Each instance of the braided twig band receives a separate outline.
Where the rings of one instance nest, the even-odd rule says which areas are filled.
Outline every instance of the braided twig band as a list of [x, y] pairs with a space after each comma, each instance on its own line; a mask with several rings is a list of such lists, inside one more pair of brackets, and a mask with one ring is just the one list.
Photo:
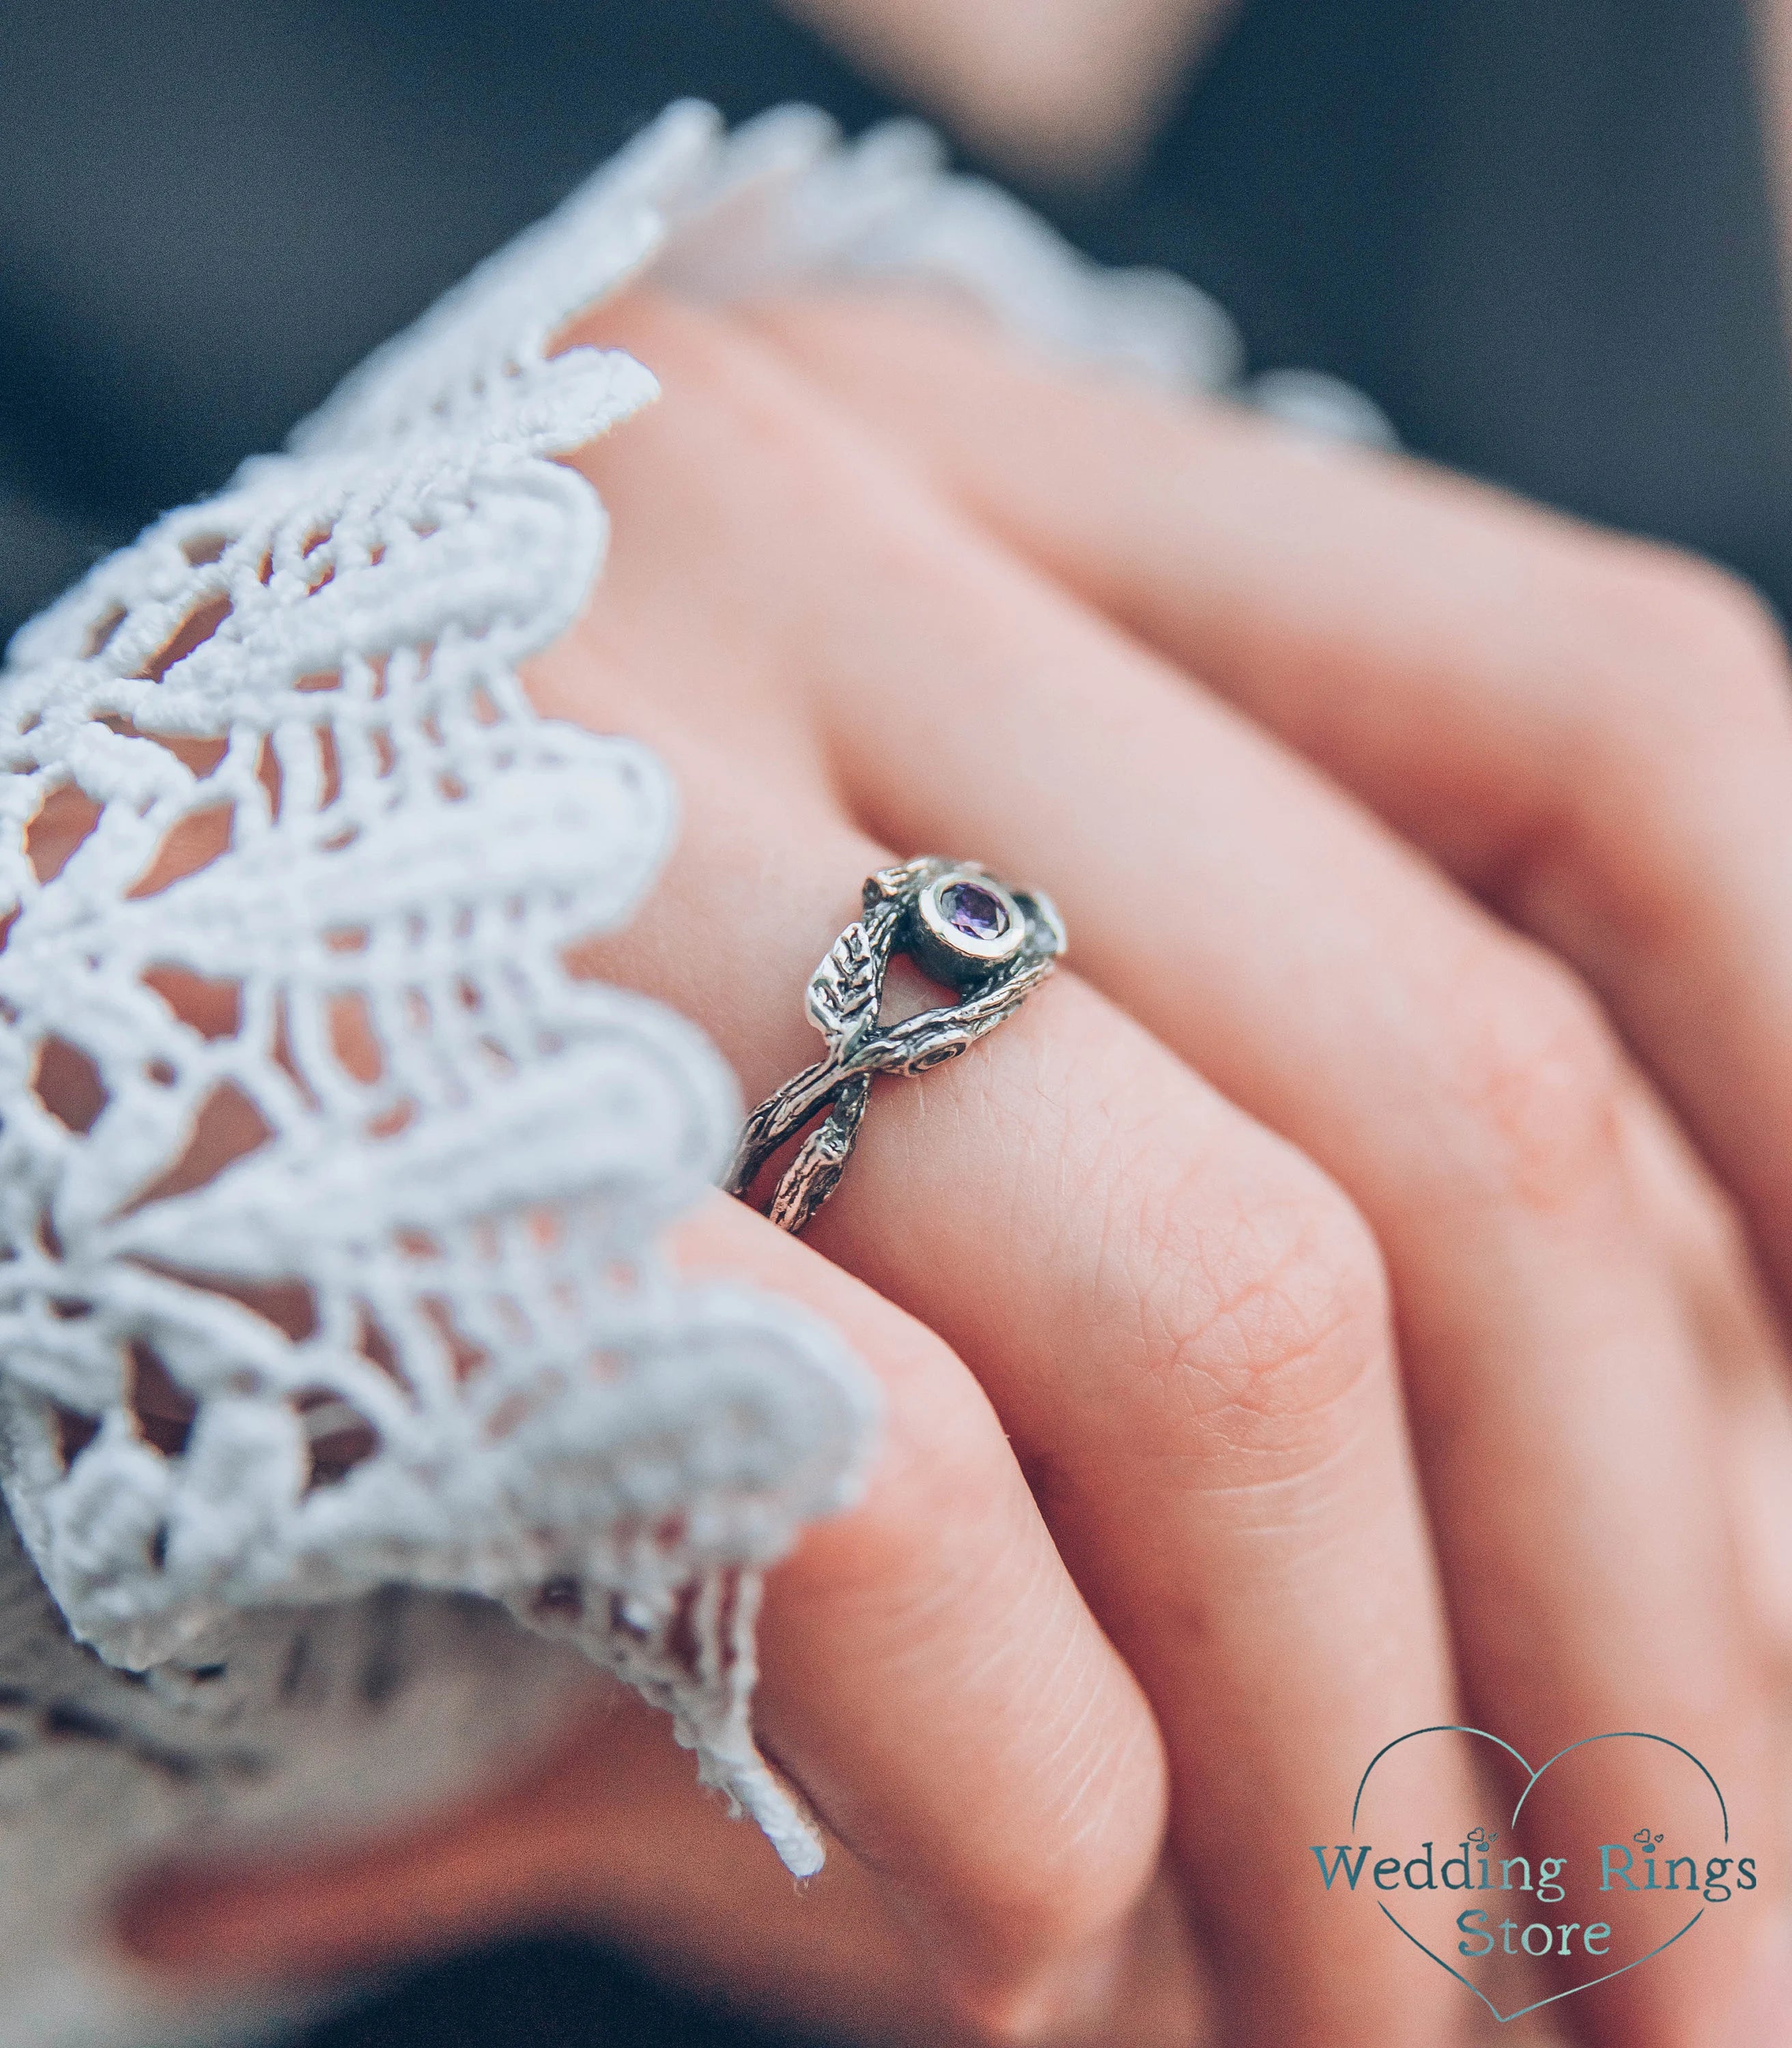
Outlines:
[[[845, 929], [809, 980], [806, 1013], [827, 1041], [824, 1057], [789, 1080], [748, 1118], [724, 1184], [729, 1192], [745, 1199], [771, 1156], [807, 1124], [816, 1124], [778, 1183], [766, 1213], [789, 1232], [800, 1232], [836, 1189], [854, 1146], [876, 1073], [917, 1075], [957, 1055], [1014, 1013], [1054, 966], [1066, 943], [1057, 911], [1044, 895], [1010, 890], [979, 867], [927, 857], [877, 871], [864, 882], [862, 917]], [[960, 999], [880, 1027], [879, 1017], [889, 964], [897, 952], [909, 952], [928, 972], [957, 991]]]

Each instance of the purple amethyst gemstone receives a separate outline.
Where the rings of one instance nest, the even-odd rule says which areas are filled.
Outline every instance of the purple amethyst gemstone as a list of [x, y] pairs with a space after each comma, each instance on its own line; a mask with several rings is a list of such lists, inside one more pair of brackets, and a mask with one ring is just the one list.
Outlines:
[[954, 929], [976, 941], [987, 941], [999, 938], [1007, 932], [1010, 920], [1004, 905], [994, 893], [971, 882], [952, 882], [941, 891], [938, 900], [941, 916]]

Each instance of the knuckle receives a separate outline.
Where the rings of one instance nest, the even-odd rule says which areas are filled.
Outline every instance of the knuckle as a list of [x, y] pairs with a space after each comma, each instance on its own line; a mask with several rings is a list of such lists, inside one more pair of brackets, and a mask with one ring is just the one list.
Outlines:
[[954, 1979], [966, 1989], [977, 1988], [998, 2006], [1018, 2001], [1021, 1993], [1050, 1974], [1057, 1959], [1077, 1952], [1094, 1931], [1049, 1895], [1042, 1884], [1022, 1889], [994, 1881], [954, 1903], [961, 1915]]
[[952, 1937], [938, 1957], [940, 1987], [967, 2048], [1011, 2048], [1055, 2038], [1087, 1996], [1088, 1979], [1102, 1975], [1090, 1965], [1119, 1941], [1125, 1922], [1107, 1916], [1096, 1922], [1064, 1911], [1040, 1885], [1033, 1887], [1027, 1899], [973, 1902], [979, 1906], [1002, 1906], [1001, 1917], [968, 1921], [957, 1910]]
[[941, 1972], [941, 1986], [952, 2022], [954, 2048], [1036, 2048], [1069, 2038], [1089, 2039], [1091, 2023], [1105, 2016], [1104, 1980], [1112, 1980], [1111, 1939], [1096, 1950], [1067, 1949], [1047, 1961], [1017, 1968], [970, 1970], [949, 1967]]
[[1054, 1997], [1041, 1997], [1030, 1980], [994, 1983], [949, 1981], [944, 1987], [947, 2005], [955, 2023], [952, 2038], [955, 2048], [1041, 2048], [1061, 2031], [1061, 2001]]
[[1714, 904], [1711, 849], [1723, 822], [1759, 817], [1777, 801], [1776, 773], [1792, 753], [1792, 669], [1777, 621], [1751, 588], [1716, 564], [1650, 542], [1608, 540], [1586, 545], [1577, 553], [1570, 603], [1554, 661], [1539, 665], [1536, 680], [1548, 688], [1548, 735], [1534, 808], [1514, 839], [1501, 895], [1521, 921], [1578, 943], [1668, 957], [1709, 935]]
[[1322, 1463], [1354, 1429], [1359, 1391], [1391, 1358], [1389, 1291], [1383, 1259], [1373, 1234], [1350, 1199], [1319, 1169], [1279, 1139], [1247, 1127], [1232, 1158], [1225, 1208], [1217, 1214], [1211, 1193], [1171, 1188], [1142, 1234], [1148, 1266], [1138, 1293], [1146, 1379], [1182, 1418], [1251, 1460], [1256, 1477]]
[[1611, 1029], [1594, 999], [1569, 970], [1522, 941], [1512, 940], [1509, 956], [1466, 979], [1462, 1007], [1445, 1053], [1445, 1096], [1453, 1114], [1442, 1158], [1444, 1174], [1460, 1195], [1544, 1216], [1561, 1217], [1619, 1179], [1623, 1166], [1627, 1065]]
[[[1786, 650], [1779, 624], [1766, 602], [1744, 580], [1709, 560], [1655, 543], [1603, 543], [1583, 568], [1581, 596], [1603, 646], [1614, 658], [1604, 668], [1620, 730], [1641, 735], [1650, 722], [1640, 712], [1669, 716], [1677, 731], [1693, 714], [1709, 729], [1714, 702], [1720, 709], [1782, 715], [1788, 673]], [[1701, 689], [1689, 692], [1689, 680], [1697, 680]]]

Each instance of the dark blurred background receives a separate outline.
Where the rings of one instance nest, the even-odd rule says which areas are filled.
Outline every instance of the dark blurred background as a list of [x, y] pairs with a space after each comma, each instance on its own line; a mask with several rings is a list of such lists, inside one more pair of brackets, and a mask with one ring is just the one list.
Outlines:
[[292, 2044], [292, 2048], [828, 2048], [813, 2037], [770, 2032], [711, 2011], [646, 1979], [623, 1961], [589, 1945], [557, 1940], [518, 1942], [482, 1954], [453, 1958], [408, 1974], [386, 1992], [366, 2000]]
[[[1220, 297], [1243, 327], [1253, 368], [1316, 367], [1349, 378], [1379, 402], [1409, 447], [1573, 510], [1714, 554], [1792, 611], [1792, 392], [1757, 91], [1742, 0], [1247, 0], [1134, 167], [1099, 185], [1026, 194], [1094, 254], [1177, 268]], [[851, 130], [902, 109], [809, 33], [754, 0], [3, 0], [0, 50], [0, 636], [160, 510], [215, 488], [246, 454], [271, 448], [362, 355], [565, 192], [670, 99], [694, 93], [738, 118], [790, 98], [826, 107]], [[557, 1942], [437, 1965], [312, 2036], [307, 2048], [760, 2043], [767, 2039], [667, 2000], [599, 1950]]]
[[[1176, 267], [1216, 293], [1242, 323], [1255, 368], [1297, 364], [1336, 371], [1379, 401], [1409, 446], [1571, 508], [1709, 551], [1751, 576], [1783, 611], [1792, 600], [1792, 408], [1762, 142], [1741, 0], [1251, 0], [1184, 91], [1142, 163], [1096, 189], [1028, 193], [1094, 254]], [[6, 0], [0, 22], [0, 628], [10, 628], [157, 512], [215, 487], [245, 453], [270, 448], [362, 354], [542, 210], [669, 99], [696, 93], [739, 118], [792, 96], [821, 103], [854, 130], [895, 109], [814, 35], [752, 0]]]

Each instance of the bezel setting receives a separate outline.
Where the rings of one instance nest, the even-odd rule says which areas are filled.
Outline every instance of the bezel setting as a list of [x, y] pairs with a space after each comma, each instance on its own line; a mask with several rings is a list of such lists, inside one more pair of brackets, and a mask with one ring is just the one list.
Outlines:
[[[1037, 891], [1012, 890], [980, 865], [925, 855], [876, 871], [863, 884], [861, 917], [847, 926], [809, 978], [805, 1011], [826, 1042], [826, 1054], [761, 1103], [747, 1119], [723, 1183], [729, 1193], [750, 1200], [757, 1177], [783, 1146], [808, 1126], [808, 1134], [777, 1181], [765, 1213], [778, 1228], [800, 1233], [836, 1188], [851, 1154], [877, 1075], [917, 1076], [956, 1057], [1013, 1014], [1053, 968], [1066, 944], [1063, 923], [1049, 898]], [[885, 1018], [883, 1002], [887, 969], [906, 952], [926, 975], [954, 991], [953, 999]], [[945, 900], [955, 887], [973, 891], [987, 902], [955, 906], [971, 925], [1003, 921], [1003, 929], [983, 936], [956, 923]]]
[[[1012, 893], [987, 871], [972, 867], [956, 867], [933, 877], [919, 891], [914, 903], [916, 952], [923, 965], [946, 970], [946, 978], [954, 982], [995, 972], [1014, 959], [1025, 944], [1028, 927], [1026, 913]], [[995, 900], [1007, 919], [1002, 932], [984, 939], [954, 924], [941, 902], [948, 890], [960, 886], [975, 888]]]

